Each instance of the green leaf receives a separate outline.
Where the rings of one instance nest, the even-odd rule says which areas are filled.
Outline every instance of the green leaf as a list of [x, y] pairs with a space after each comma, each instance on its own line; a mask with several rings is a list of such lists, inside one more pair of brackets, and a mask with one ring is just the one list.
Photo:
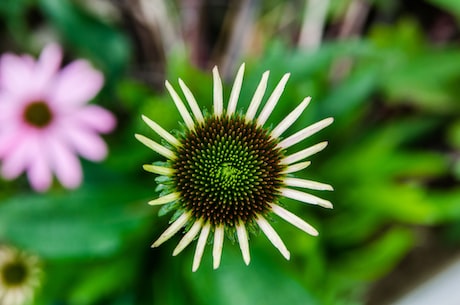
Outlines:
[[430, 0], [428, 1], [444, 10], [445, 10], [450, 13], [454, 14], [459, 20], [460, 18], [460, 1], [458, 0]]
[[349, 252], [340, 259], [334, 263], [334, 267], [335, 271], [343, 274], [353, 279], [365, 280], [368, 281], [380, 278], [393, 269], [403, 256], [411, 249], [415, 242], [415, 237], [410, 229], [400, 228], [394, 228], [387, 232], [380, 238], [363, 248]]
[[130, 53], [130, 47], [127, 38], [119, 31], [103, 23], [95, 17], [90, 15], [74, 2], [67, 0], [39, 0], [39, 4], [44, 14], [63, 36], [66, 42], [70, 44], [74, 50], [81, 54], [87, 56], [101, 66], [110, 80], [117, 78], [121, 75], [128, 61]]
[[112, 255], [121, 249], [129, 236], [144, 226], [150, 213], [149, 209], [145, 208], [145, 202], [138, 202], [139, 199], [149, 198], [145, 195], [146, 189], [124, 182], [122, 184], [98, 185], [86, 185], [75, 192], [67, 191], [60, 194], [36, 195], [22, 195], [5, 200], [0, 206], [0, 239], [5, 240], [37, 253], [43, 257], [64, 259], [69, 258], [104, 257]]
[[134, 278], [136, 269], [135, 260], [128, 260], [125, 259], [109, 263], [103, 262], [96, 266], [89, 266], [84, 273], [80, 273], [83, 277], [72, 289], [69, 296], [69, 304], [82, 305], [90, 305], [103, 298], [112, 296], [115, 292], [123, 290], [127, 285], [127, 283], [132, 283]]
[[[217, 270], [211, 270], [210, 253], [206, 254], [203, 260], [202, 265], [196, 273], [189, 273], [189, 284], [197, 298], [198, 304], [205, 305], [212, 305], [216, 304], [227, 305], [277, 305], [281, 304], [300, 305], [312, 305], [319, 304], [312, 296], [312, 294], [304, 287], [291, 275], [282, 269], [278, 262], [273, 262], [262, 254], [252, 251], [253, 258], [249, 267], [245, 266], [237, 247], [233, 247], [237, 249], [227, 249], [224, 253], [221, 267]], [[277, 251], [274, 248], [269, 250]], [[229, 244], [228, 248], [232, 248]]]

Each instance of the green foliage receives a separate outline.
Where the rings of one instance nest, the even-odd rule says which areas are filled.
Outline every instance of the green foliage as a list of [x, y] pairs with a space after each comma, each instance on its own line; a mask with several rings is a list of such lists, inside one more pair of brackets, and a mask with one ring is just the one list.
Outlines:
[[[88, 58], [104, 72], [109, 84], [96, 103], [103, 103], [118, 115], [119, 121], [115, 134], [107, 136], [110, 154], [104, 164], [84, 166], [85, 182], [81, 188], [71, 192], [57, 187], [44, 194], [32, 194], [23, 177], [14, 182], [0, 180], [0, 242], [7, 242], [37, 254], [42, 258], [46, 275], [44, 286], [35, 303], [41, 305], [61, 303], [76, 305], [106, 304], [123, 305], [164, 304], [254, 304], [361, 305], [368, 286], [390, 273], [421, 241], [416, 228], [441, 228], [445, 239], [454, 244], [460, 244], [460, 119], [460, 51], [457, 43], [431, 44], [420, 20], [404, 15], [391, 24], [371, 23], [363, 36], [352, 39], [328, 39], [315, 50], [301, 50], [275, 39], [265, 46], [262, 53], [245, 59], [247, 66], [237, 111], [247, 109], [263, 71], [271, 70], [267, 92], [271, 92], [284, 73], [291, 73], [286, 89], [268, 122], [275, 125], [307, 96], [312, 96], [312, 103], [286, 133], [292, 133], [323, 118], [334, 116], [335, 123], [318, 134], [295, 146], [293, 150], [326, 140], [330, 143], [323, 153], [311, 158], [312, 165], [299, 174], [304, 178], [332, 184], [335, 192], [318, 194], [334, 203], [334, 209], [325, 211], [285, 199], [282, 203], [321, 232], [317, 238], [307, 235], [274, 216], [274, 226], [291, 252], [291, 262], [285, 262], [263, 236], [251, 237], [251, 265], [245, 267], [237, 243], [225, 241], [221, 268], [216, 271], [211, 270], [210, 251], [206, 252], [200, 269], [195, 274], [190, 271], [194, 243], [179, 258], [170, 256], [178, 238], [157, 249], [150, 249], [150, 244], [167, 226], [168, 217], [157, 217], [158, 209], [145, 203], [157, 196], [155, 176], [143, 172], [141, 166], [163, 159], [134, 140], [134, 133], [157, 137], [141, 120], [142, 113], [177, 135], [180, 116], [167, 92], [154, 90], [128, 73], [135, 56], [130, 36], [115, 25], [100, 20], [76, 1], [67, 0], [3, 1], [0, 5], [0, 14], [9, 42], [22, 51], [37, 52], [34, 29], [26, 22], [31, 11], [39, 13], [47, 27], [52, 28], [64, 45], [67, 56]], [[212, 78], [209, 69], [202, 70], [194, 66], [185, 52], [171, 52], [167, 57], [166, 78], [178, 89], [177, 77], [183, 79], [205, 111], [212, 111]], [[431, 4], [449, 12], [460, 21], [460, 1], [430, 0]], [[334, 21], [341, 19], [350, 1], [333, 1], [328, 17]], [[375, 9], [390, 12], [399, 6], [395, 1], [376, 1]], [[224, 95], [227, 100], [233, 80], [224, 79]]]
[[114, 78], [118, 78], [123, 72], [129, 58], [130, 48], [126, 37], [117, 30], [105, 24], [93, 16], [87, 13], [71, 1], [67, 0], [39, 0], [39, 4], [40, 8], [49, 21], [60, 33], [65, 38], [64, 41], [68, 43], [75, 51], [90, 58], [105, 71], [110, 82]]

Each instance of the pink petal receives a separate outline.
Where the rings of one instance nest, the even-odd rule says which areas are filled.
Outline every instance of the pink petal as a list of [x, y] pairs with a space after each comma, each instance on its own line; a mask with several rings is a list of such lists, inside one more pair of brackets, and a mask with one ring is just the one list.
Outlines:
[[63, 134], [63, 136], [68, 143], [82, 156], [87, 159], [93, 161], [101, 161], [106, 157], [107, 153], [107, 147], [104, 141], [96, 134], [92, 131], [80, 128], [67, 128]]
[[12, 92], [22, 95], [26, 86], [30, 83], [32, 74], [33, 73], [34, 63], [27, 59], [16, 55], [7, 53], [3, 55], [0, 59], [0, 87]]
[[82, 171], [80, 163], [78, 159], [72, 151], [61, 142], [55, 139], [49, 142], [49, 153], [52, 158], [51, 160], [52, 166], [57, 177], [61, 184], [67, 188], [73, 189], [77, 187], [81, 184], [82, 178]]
[[52, 174], [50, 166], [48, 162], [50, 157], [47, 151], [47, 147], [45, 146], [40, 147], [38, 143], [33, 143], [36, 145], [31, 145], [30, 153], [33, 157], [27, 171], [29, 181], [33, 189], [37, 191], [42, 192], [46, 191], [51, 186], [52, 180]]
[[89, 105], [82, 108], [74, 114], [74, 118], [84, 126], [88, 127], [98, 132], [103, 133], [109, 133], [115, 128], [116, 124], [116, 119], [114, 115], [110, 112], [103, 108], [95, 105]]
[[38, 60], [34, 76], [33, 85], [35, 92], [45, 93], [51, 81], [55, 76], [60, 67], [63, 55], [62, 50], [59, 45], [53, 43], [46, 46], [42, 51]]
[[10, 113], [12, 109], [12, 107], [10, 103], [11, 100], [7, 94], [3, 91], [4, 92], [0, 92], [0, 122], [3, 124], [5, 120], [9, 119], [11, 117]]
[[5, 178], [10, 179], [14, 179], [20, 175], [26, 168], [30, 158], [32, 157], [30, 153], [30, 142], [23, 138], [20, 138], [19, 142], [10, 153], [5, 156], [3, 160], [2, 169], [1, 173]]
[[0, 159], [16, 149], [17, 145], [23, 140], [23, 138], [28, 136], [27, 134], [22, 132], [15, 124], [8, 124], [2, 129], [0, 129]]
[[56, 82], [49, 97], [51, 101], [57, 104], [78, 106], [86, 103], [93, 98], [101, 89], [104, 81], [102, 73], [95, 69], [85, 60], [78, 60], [71, 63], [61, 70], [56, 79]]

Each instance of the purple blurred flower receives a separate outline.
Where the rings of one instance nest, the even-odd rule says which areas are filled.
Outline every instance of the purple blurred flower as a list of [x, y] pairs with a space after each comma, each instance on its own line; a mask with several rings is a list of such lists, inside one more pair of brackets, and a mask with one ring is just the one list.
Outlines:
[[107, 154], [107, 146], [98, 133], [108, 133], [114, 129], [116, 121], [112, 114], [99, 106], [86, 104], [100, 91], [104, 81], [103, 75], [84, 60], [75, 60], [61, 70], [62, 50], [57, 44], [51, 44], [45, 47], [37, 61], [27, 55], [4, 54], [0, 59], [0, 158], [2, 162], [1, 175], [7, 179], [14, 179], [26, 170], [31, 186], [38, 191], [45, 191], [51, 186], [53, 173], [65, 188], [77, 188], [82, 180], [82, 170], [77, 154], [91, 161], [101, 161]]

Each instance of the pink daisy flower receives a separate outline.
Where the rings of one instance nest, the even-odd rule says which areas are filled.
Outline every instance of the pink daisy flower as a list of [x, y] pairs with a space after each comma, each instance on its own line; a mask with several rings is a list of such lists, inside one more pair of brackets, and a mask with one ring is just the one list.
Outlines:
[[98, 133], [108, 133], [114, 129], [116, 122], [115, 117], [109, 112], [101, 107], [87, 104], [101, 89], [104, 81], [102, 73], [96, 70], [85, 60], [76, 60], [60, 70], [63, 53], [60, 47], [54, 43], [45, 47], [37, 61], [28, 55], [19, 56], [5, 53], [0, 59], [0, 147], [1, 175], [7, 179], [13, 179], [26, 172], [31, 186], [38, 191], [46, 191], [52, 183], [53, 173], [65, 188], [77, 188], [82, 182], [82, 171], [78, 155], [92, 161], [101, 161], [107, 154], [107, 146]]

